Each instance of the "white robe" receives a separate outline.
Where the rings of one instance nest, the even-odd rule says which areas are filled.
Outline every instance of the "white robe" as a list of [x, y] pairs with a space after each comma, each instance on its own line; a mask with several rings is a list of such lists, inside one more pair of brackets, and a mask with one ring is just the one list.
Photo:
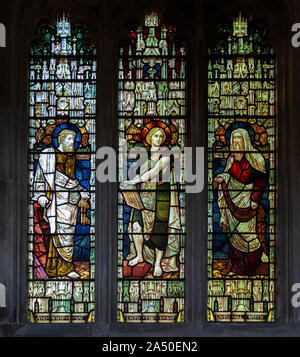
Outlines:
[[44, 210], [44, 218], [49, 222], [50, 232], [53, 236], [53, 241], [56, 248], [61, 257], [71, 263], [74, 249], [74, 235], [77, 221], [78, 205], [80, 198], [80, 193], [75, 191], [86, 191], [83, 187], [62, 173], [56, 170], [56, 154], [54, 148], [46, 148], [40, 154], [34, 181], [34, 191], [33, 201], [37, 201], [41, 196], [45, 196], [50, 200]]

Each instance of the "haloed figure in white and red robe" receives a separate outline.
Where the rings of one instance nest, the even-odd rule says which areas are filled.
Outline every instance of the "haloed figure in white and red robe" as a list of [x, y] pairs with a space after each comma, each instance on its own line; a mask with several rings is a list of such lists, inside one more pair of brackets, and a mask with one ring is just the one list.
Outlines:
[[252, 146], [249, 134], [247, 130], [242, 128], [238, 128], [232, 132], [230, 140], [230, 153], [223, 173], [217, 175], [214, 179], [214, 188], [218, 190], [218, 203], [220, 210], [220, 225], [223, 232], [229, 236], [229, 256], [227, 265], [222, 271], [222, 275], [232, 274], [245, 275], [255, 275], [261, 262], [268, 263], [268, 249], [266, 239], [266, 231], [265, 212], [261, 203], [261, 199], [268, 179], [263, 155]]

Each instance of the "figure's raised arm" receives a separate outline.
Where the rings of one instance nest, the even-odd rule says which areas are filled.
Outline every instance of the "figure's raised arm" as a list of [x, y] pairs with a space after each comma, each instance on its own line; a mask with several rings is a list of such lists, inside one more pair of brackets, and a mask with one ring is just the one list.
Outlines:
[[155, 181], [155, 180], [159, 174], [161, 172], [167, 167], [170, 161], [170, 157], [161, 157], [163, 158], [159, 159], [151, 169], [145, 172], [140, 175], [138, 175], [134, 178], [132, 180], [126, 181], [126, 183], [131, 184], [135, 184], [143, 182], [147, 182], [152, 180]]

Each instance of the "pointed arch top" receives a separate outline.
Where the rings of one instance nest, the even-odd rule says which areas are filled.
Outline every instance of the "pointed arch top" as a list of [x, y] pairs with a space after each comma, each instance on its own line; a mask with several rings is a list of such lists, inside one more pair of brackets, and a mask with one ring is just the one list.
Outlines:
[[87, 28], [81, 25], [72, 26], [69, 16], [64, 12], [59, 12], [55, 25], [43, 25], [40, 30], [43, 39], [37, 44], [32, 45], [30, 51], [29, 76], [29, 131], [29, 197], [28, 254], [28, 313], [30, 322], [63, 322], [67, 323], [80, 322], [94, 322], [95, 302], [94, 298], [95, 286], [95, 162], [96, 140], [96, 85], [97, 63], [95, 47], [86, 36]]
[[40, 26], [40, 33], [43, 40], [31, 47], [31, 55], [36, 56], [84, 56], [84, 57], [96, 55], [96, 49], [94, 45], [87, 35], [88, 31], [85, 25], [72, 25], [70, 17], [66, 12], [61, 10], [57, 15], [55, 25], [44, 24]]

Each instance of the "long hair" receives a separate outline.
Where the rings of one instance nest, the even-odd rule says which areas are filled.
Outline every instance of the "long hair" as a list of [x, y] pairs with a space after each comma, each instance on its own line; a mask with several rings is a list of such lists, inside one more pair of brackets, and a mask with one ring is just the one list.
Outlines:
[[[244, 149], [246, 158], [249, 162], [253, 168], [261, 172], [266, 173], [265, 160], [263, 156], [258, 150], [253, 147], [250, 138], [249, 134], [247, 130], [243, 128], [239, 128], [234, 130], [231, 134], [230, 143], [230, 150], [234, 152], [233, 147], [232, 139], [234, 134], [238, 133], [242, 136], [244, 144]], [[225, 171], [227, 171], [229, 168], [226, 167]]]
[[152, 137], [156, 132], [161, 131], [163, 134], [163, 139], [161, 145], [165, 142], [166, 138], [166, 135], [164, 131], [161, 127], [156, 127], [152, 128], [149, 132], [146, 137], [146, 142], [150, 145], [152, 145]]

